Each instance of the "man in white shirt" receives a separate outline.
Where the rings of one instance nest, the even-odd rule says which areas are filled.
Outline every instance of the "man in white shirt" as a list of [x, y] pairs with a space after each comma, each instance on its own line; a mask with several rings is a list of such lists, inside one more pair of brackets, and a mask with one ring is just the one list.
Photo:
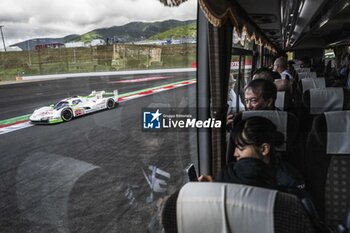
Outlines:
[[286, 79], [291, 81], [294, 80], [293, 76], [288, 72], [287, 67], [287, 63], [285, 59], [281, 57], [279, 58], [277, 58], [274, 63], [274, 71], [278, 71], [276, 72], [280, 73], [282, 79]]

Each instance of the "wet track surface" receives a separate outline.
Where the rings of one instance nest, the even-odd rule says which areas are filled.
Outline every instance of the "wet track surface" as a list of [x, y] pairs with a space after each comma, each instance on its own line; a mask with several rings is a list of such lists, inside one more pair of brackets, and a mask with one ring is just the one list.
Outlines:
[[[39, 232], [151, 232], [161, 232], [159, 224], [159, 212], [164, 196], [175, 191], [186, 180], [182, 169], [192, 160], [190, 156], [196, 156], [196, 136], [194, 132], [145, 132], [141, 131], [142, 107], [156, 106], [195, 107], [195, 84], [121, 103], [118, 108], [89, 115], [65, 123], [54, 125], [40, 125], [2, 135], [0, 135], [1, 156], [0, 161], [0, 232]], [[192, 78], [195, 74], [174, 74], [175, 78], [139, 83], [112, 83], [125, 77], [111, 77], [79, 79], [70, 79], [5, 86], [1, 86], [1, 119], [31, 112], [34, 105], [41, 106], [72, 95], [85, 95], [96, 89], [118, 90], [122, 93]], [[155, 167], [169, 173], [170, 177], [156, 175], [166, 183], [164, 192], [152, 192], [145, 176], [150, 175]], [[18, 107], [7, 107], [9, 101]]]
[[[31, 114], [35, 108], [57, 103], [59, 100], [76, 95], [88, 95], [94, 90], [101, 90], [112, 91], [116, 89], [121, 93], [125, 93], [175, 82], [195, 78], [195, 72], [187, 72], [185, 73], [167, 73], [163, 74], [131, 75], [106, 76], [96, 77], [67, 78], [48, 81], [39, 81], [7, 85], [0, 85], [0, 120], [2, 120], [20, 115]], [[144, 80], [139, 82], [124, 82], [129, 80]], [[153, 78], [160, 78], [158, 80]]]

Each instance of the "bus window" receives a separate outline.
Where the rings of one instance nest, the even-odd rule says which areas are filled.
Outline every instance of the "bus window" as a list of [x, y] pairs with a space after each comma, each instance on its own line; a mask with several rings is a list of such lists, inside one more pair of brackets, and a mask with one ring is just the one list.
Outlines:
[[[160, 213], [165, 197], [181, 187], [188, 180], [184, 170], [189, 163], [198, 164], [196, 120], [197, 102], [196, 91], [197, 41], [197, 0], [190, 0], [178, 6], [168, 7], [163, 2], [146, 0], [130, 1], [121, 0], [109, 1], [53, 1], [49, 3], [42, 1], [27, 3], [18, 0], [6, 1], [10, 4], [2, 4], [2, 10], [11, 17], [1, 22], [0, 57], [0, 200], [0, 232], [68, 233], [161, 232]], [[70, 104], [73, 96], [78, 96], [82, 103]], [[65, 104], [58, 108], [53, 105], [59, 102]]]

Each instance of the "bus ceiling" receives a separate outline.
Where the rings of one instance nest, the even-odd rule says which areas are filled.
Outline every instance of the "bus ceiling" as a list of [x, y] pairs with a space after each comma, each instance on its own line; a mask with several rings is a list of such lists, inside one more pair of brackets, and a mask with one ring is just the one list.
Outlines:
[[220, 27], [228, 21], [230, 21], [240, 34], [247, 25], [251, 37], [253, 32], [257, 38], [256, 42], [261, 42], [261, 44], [270, 46], [273, 50], [282, 51], [309, 48], [324, 48], [346, 43], [350, 40], [350, 0], [266, 0], [262, 1], [252, 0], [198, 0], [200, 7], [206, 16], [209, 22], [215, 27]]
[[[348, 45], [350, 40], [350, 0], [266, 0], [262, 1], [254, 0], [198, 0], [200, 8], [204, 13], [211, 24], [216, 27], [220, 27], [230, 19], [237, 28], [240, 34], [243, 27], [247, 24], [249, 28], [255, 28], [252, 30], [261, 39], [263, 45], [268, 45], [275, 50], [281, 51], [292, 50], [307, 48], [326, 48], [344, 44]], [[171, 6], [176, 6], [188, 0], [158, 0], [166, 5]]]
[[350, 0], [270, 0], [261, 1], [251, 0], [237, 0], [230, 2], [237, 3], [245, 10], [248, 15], [265, 34], [271, 42], [283, 50], [291, 50], [307, 48], [322, 48], [334, 46], [343, 43], [348, 43], [350, 39]]

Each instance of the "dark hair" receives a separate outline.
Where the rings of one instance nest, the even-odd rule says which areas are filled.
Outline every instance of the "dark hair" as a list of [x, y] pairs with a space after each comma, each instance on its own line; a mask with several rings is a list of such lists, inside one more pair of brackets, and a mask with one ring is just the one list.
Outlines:
[[266, 67], [262, 67], [254, 71], [253, 76], [253, 77], [256, 76], [255, 80], [256, 79], [260, 79], [259, 78], [268, 80], [273, 82], [274, 78], [272, 73], [273, 71]]
[[277, 97], [277, 89], [276, 85], [272, 82], [268, 80], [262, 79], [255, 79], [248, 83], [246, 87], [244, 88], [244, 92], [248, 89], [250, 88], [255, 93], [259, 92], [263, 99], [266, 101], [271, 98], [273, 99], [273, 104], [274, 104]]
[[269, 143], [273, 151], [273, 147], [278, 147], [284, 144], [284, 134], [278, 131], [276, 125], [272, 123], [269, 119], [262, 117], [254, 116], [256, 117], [251, 117], [241, 121], [234, 127], [230, 135], [232, 144], [241, 147], [249, 145], [255, 146], [253, 147], [258, 148], [264, 143]]
[[273, 70], [272, 75], [274, 79], [274, 80], [279, 79], [281, 79], [281, 77], [280, 73], [279, 73], [275, 71], [274, 72]]

